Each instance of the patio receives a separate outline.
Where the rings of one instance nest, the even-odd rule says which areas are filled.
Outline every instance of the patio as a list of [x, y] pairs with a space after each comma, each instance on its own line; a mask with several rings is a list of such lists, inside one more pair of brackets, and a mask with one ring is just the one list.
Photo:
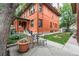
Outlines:
[[[64, 48], [64, 46], [62, 46], [60, 47], [60, 44], [58, 48], [56, 45], [54, 46], [54, 43], [51, 43], [51, 42], [47, 41], [47, 45], [44, 46], [43, 45], [36, 45], [35, 47], [32, 48], [30, 48], [30, 50], [28, 52], [25, 53], [20, 53], [18, 52], [18, 46], [14, 46], [9, 48], [10, 54], [11, 56], [77, 56], [78, 54], [74, 54], [75, 53], [70, 52], [67, 49]], [[59, 48], [60, 47], [60, 48]]]

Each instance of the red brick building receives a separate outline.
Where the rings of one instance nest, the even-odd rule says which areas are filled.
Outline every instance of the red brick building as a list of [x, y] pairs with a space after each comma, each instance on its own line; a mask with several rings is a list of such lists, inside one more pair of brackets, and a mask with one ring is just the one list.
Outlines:
[[[28, 8], [25, 8], [24, 12], [21, 14], [20, 18], [15, 19], [15, 21], [13, 23], [14, 27], [15, 25], [16, 32], [23, 32], [24, 30], [28, 30], [34, 32], [35, 33], [39, 32], [43, 33], [44, 32], [54, 32], [59, 30], [59, 19], [60, 13], [55, 9], [56, 8], [51, 5], [52, 4], [46, 3], [39, 4], [41, 3], [36, 3], [34, 4], [30, 3], [27, 7]], [[21, 20], [18, 20], [19, 19]]]

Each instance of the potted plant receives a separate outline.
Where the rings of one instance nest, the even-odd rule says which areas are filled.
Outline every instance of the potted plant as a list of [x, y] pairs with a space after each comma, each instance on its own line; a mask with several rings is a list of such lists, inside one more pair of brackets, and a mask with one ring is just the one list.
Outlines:
[[19, 52], [22, 52], [23, 53], [28, 51], [29, 49], [29, 42], [28, 41], [23, 39], [24, 40], [19, 40], [17, 43], [19, 47]]

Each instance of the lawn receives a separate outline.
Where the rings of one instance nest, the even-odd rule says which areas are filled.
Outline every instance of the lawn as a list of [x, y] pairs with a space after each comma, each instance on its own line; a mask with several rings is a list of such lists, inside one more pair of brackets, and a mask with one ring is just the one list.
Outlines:
[[63, 32], [65, 33], [59, 33], [48, 35], [43, 36], [42, 38], [44, 38], [48, 40], [56, 42], [61, 44], [65, 44], [69, 39], [72, 34], [73, 33], [67, 32]]

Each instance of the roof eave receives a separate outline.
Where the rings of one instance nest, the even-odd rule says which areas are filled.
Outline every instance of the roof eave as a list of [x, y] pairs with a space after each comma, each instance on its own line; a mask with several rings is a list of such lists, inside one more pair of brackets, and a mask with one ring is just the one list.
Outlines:
[[30, 21], [30, 19], [24, 18], [16, 17], [16, 19], [24, 21]]
[[49, 3], [44, 3], [46, 6], [58, 16], [62, 16], [61, 15], [55, 7], [54, 7]]

